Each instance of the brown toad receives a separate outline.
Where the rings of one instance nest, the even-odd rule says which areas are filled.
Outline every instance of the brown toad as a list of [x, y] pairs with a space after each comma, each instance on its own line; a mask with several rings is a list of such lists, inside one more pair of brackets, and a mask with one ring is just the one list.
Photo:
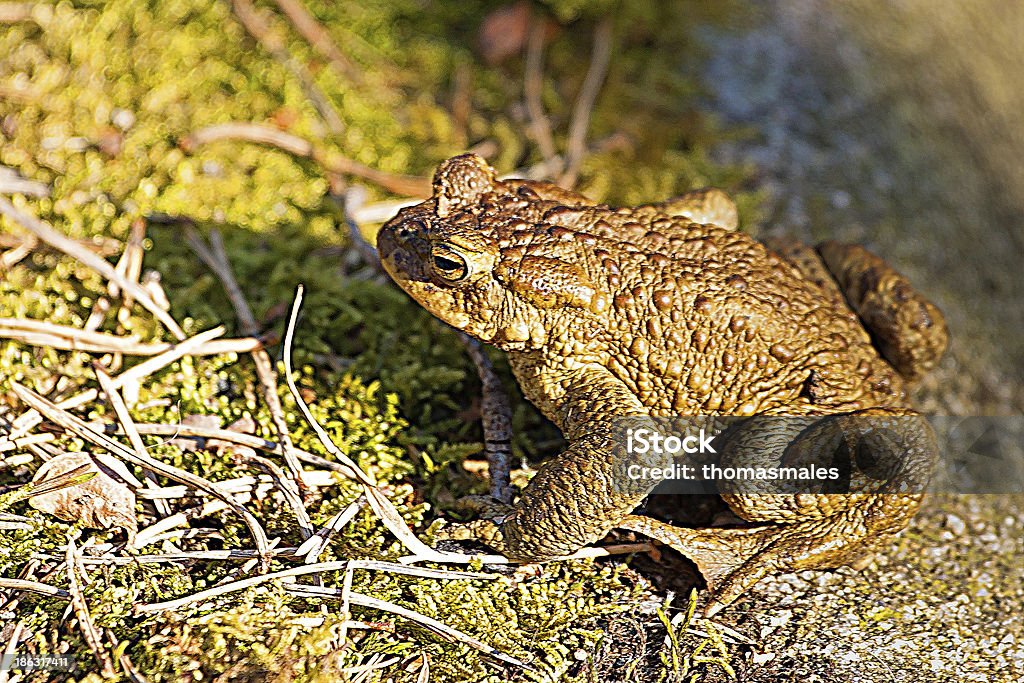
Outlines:
[[[713, 613], [769, 572], [847, 565], [905, 526], [919, 505], [922, 471], [936, 451], [928, 425], [908, 407], [903, 378], [915, 378], [935, 364], [946, 346], [942, 314], [884, 262], [859, 247], [826, 242], [817, 249], [790, 242], [761, 243], [735, 230], [737, 218], [733, 203], [719, 190], [698, 191], [664, 203], [615, 209], [545, 183], [496, 179], [493, 169], [475, 155], [450, 158], [435, 173], [433, 198], [403, 210], [381, 229], [377, 243], [384, 268], [398, 284], [434, 315], [477, 339], [504, 349], [525, 395], [563, 431], [570, 447], [541, 468], [512, 507], [490, 507], [490, 517], [472, 524], [482, 540], [514, 559], [540, 561], [567, 555], [622, 526], [664, 541], [695, 561], [715, 595], [706, 611]], [[792, 495], [766, 495], [726, 486], [721, 495], [746, 525], [688, 530], [631, 513], [656, 482], [623, 480], [622, 471], [631, 458], [616, 435], [615, 421], [625, 416], [678, 416], [705, 416], [709, 424], [737, 424], [721, 456], [723, 462], [781, 463], [794, 461], [819, 448], [843, 451], [859, 462], [901, 458], [910, 463], [912, 485], [887, 482], [854, 494], [824, 489]], [[768, 416], [796, 416], [789, 422]]]

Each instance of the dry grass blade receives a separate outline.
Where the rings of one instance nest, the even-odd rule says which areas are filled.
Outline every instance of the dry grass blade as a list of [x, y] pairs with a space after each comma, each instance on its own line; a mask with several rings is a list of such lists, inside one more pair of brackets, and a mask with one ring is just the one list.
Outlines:
[[[166, 342], [150, 343], [140, 342], [133, 338], [86, 330], [29, 319], [0, 318], [0, 337], [36, 346], [45, 346], [58, 349], [98, 353], [119, 353], [132, 356], [154, 356], [171, 350], [175, 345]], [[190, 355], [214, 355], [226, 353], [241, 353], [250, 352], [263, 346], [263, 341], [255, 336], [247, 338], [216, 340], [194, 350]]]
[[283, 39], [272, 27], [266, 16], [261, 13], [250, 0], [231, 0], [232, 8], [236, 17], [248, 33], [261, 45], [297, 79], [305, 94], [332, 132], [337, 135], [343, 132], [345, 127], [336, 109], [327, 96], [321, 91], [304, 65], [290, 54]]
[[227, 504], [230, 508], [241, 516], [254, 538], [257, 547], [261, 553], [268, 549], [268, 539], [258, 520], [247, 510], [235, 502], [231, 495], [220, 490], [216, 485], [201, 477], [176, 467], [161, 462], [148, 455], [139, 455], [127, 449], [121, 444], [94, 430], [81, 419], [59, 408], [48, 400], [11, 380], [11, 387], [19, 398], [48, 419], [86, 440], [106, 449], [116, 456], [138, 466], [150, 469], [165, 476], [203, 491]]
[[606, 74], [610, 59], [613, 27], [611, 18], [605, 18], [596, 26], [590, 65], [574, 108], [569, 130], [569, 134], [566, 152], [565, 169], [558, 184], [571, 189], [575, 184], [586, 150], [586, 136], [593, 108]]
[[[23, 177], [14, 169], [4, 166], [0, 166], [0, 194], [20, 194], [36, 198], [46, 197], [50, 195], [50, 188], [46, 184]], [[4, 23], [2, 19], [5, 3], [0, 3], [0, 24]]]
[[524, 69], [524, 93], [529, 120], [530, 131], [553, 175], [559, 162], [549, 121], [544, 111], [542, 100], [543, 86], [543, 50], [546, 28], [546, 20], [542, 15], [531, 19], [531, 27], [527, 45], [527, 51]]
[[[228, 508], [228, 504], [222, 500], [214, 500], [191, 508], [177, 512], [158, 521], [140, 531], [134, 540], [131, 547], [135, 549], [140, 549], [158, 540], [164, 533], [176, 528], [187, 526], [190, 520], [208, 516]], [[242, 495], [235, 498], [236, 503], [246, 502], [252, 498], [247, 495]]]
[[431, 182], [426, 178], [388, 173], [366, 166], [337, 153], [324, 150], [303, 139], [269, 126], [244, 122], [235, 122], [213, 125], [193, 132], [178, 143], [185, 151], [190, 152], [199, 146], [220, 140], [239, 140], [276, 147], [297, 156], [313, 160], [329, 174], [352, 175], [374, 183], [396, 194], [417, 197], [429, 197], [431, 193]]
[[[244, 493], [252, 494], [256, 499], [275, 487], [274, 478], [268, 475], [238, 477], [228, 480], [218, 481], [218, 485], [225, 491], [233, 494]], [[178, 485], [138, 491], [138, 497], [151, 500], [162, 499], [178, 499], [192, 496], [195, 492], [187, 486]], [[338, 483], [337, 478], [330, 472], [321, 470], [305, 471], [303, 479], [311, 487], [325, 487], [334, 485]]]
[[157, 304], [143, 287], [133, 282], [117, 271], [115, 267], [101, 257], [80, 246], [78, 242], [62, 234], [44, 222], [20, 210], [4, 197], [0, 197], [0, 212], [54, 248], [74, 258], [116, 284], [127, 294], [129, 294], [156, 317], [177, 339], [184, 340], [186, 335], [169, 313]]
[[[520, 660], [505, 654], [462, 631], [449, 626], [435, 619], [398, 605], [353, 591], [348, 595], [351, 603], [359, 606], [376, 609], [403, 617], [420, 625], [437, 634], [450, 640], [462, 643], [505, 663], [528, 670], [534, 669]], [[342, 596], [340, 589], [303, 585], [289, 585], [284, 588], [287, 592], [305, 597], [318, 597], [338, 599]]]
[[[571, 555], [555, 558], [557, 562], [584, 559], [591, 559], [610, 556], [643, 552], [648, 552], [655, 549], [654, 543], [642, 542], [644, 543], [613, 544], [601, 547], [585, 547]], [[486, 565], [497, 565], [520, 564], [519, 561], [511, 560], [501, 555], [467, 555], [451, 553], [443, 553], [443, 562], [450, 563], [468, 564], [473, 561], [477, 560]], [[409, 555], [396, 558], [399, 563], [412, 563], [434, 559], [417, 555]]]
[[71, 601], [83, 638], [93, 653], [101, 667], [101, 672], [104, 678], [112, 678], [116, 676], [116, 670], [112, 659], [104, 647], [99, 633], [90, 615], [87, 603], [81, 588], [77, 571], [75, 536], [69, 537], [66, 552], [66, 570]]
[[[166, 351], [137, 365], [113, 378], [113, 386], [118, 389], [132, 383], [137, 382], [171, 363], [203, 346], [208, 342], [222, 335], [224, 331], [224, 327], [216, 327], [189, 338], [173, 346]], [[41, 421], [39, 411], [31, 410], [18, 417], [14, 422], [9, 435], [10, 439], [19, 438]], [[62, 409], [69, 409], [81, 406], [97, 398], [99, 392], [95, 389], [89, 389], [60, 402], [56, 407]]]
[[69, 592], [54, 586], [35, 581], [22, 579], [10, 579], [0, 577], [0, 588], [8, 590], [18, 590], [27, 591], [47, 596], [69, 599], [71, 596]]
[[0, 272], [11, 269], [15, 265], [32, 253], [34, 248], [34, 244], [26, 242], [3, 253], [0, 257]]
[[[228, 593], [244, 589], [274, 580], [317, 573], [346, 570], [351, 561], [340, 560], [305, 565], [235, 581], [166, 602], [137, 605], [135, 609], [137, 613], [152, 613], [170, 610], [176, 610], [186, 605], [202, 601]], [[496, 575], [469, 572], [417, 569], [415, 573], [408, 570], [412, 569], [396, 563], [376, 562], [367, 565], [359, 564], [355, 568], [364, 568], [425, 577], [452, 580], [495, 579]]]
[[[94, 364], [94, 370], [104, 393], [136, 454], [145, 457], [147, 453], [146, 447], [138, 431], [121, 394], [113, 385], [113, 379], [104, 372], [98, 364]], [[168, 503], [164, 500], [155, 500], [154, 504], [160, 517], [167, 517], [171, 512]], [[153, 489], [161, 488], [152, 471], [144, 470], [144, 476], [148, 488]]]
[[363, 80], [362, 75], [341, 51], [332, 39], [328, 31], [305, 7], [299, 0], [274, 0], [275, 4], [283, 11], [297, 31], [312, 45], [315, 50], [325, 57], [339, 76], [359, 85]]
[[[172, 553], [159, 553], [118, 556], [88, 557], [80, 558], [80, 563], [87, 565], [105, 565], [120, 566], [132, 564], [163, 564], [167, 563], [188, 564], [203, 561], [241, 561], [246, 562], [259, 559], [260, 555], [257, 550], [246, 549], [244, 550], [184, 551]], [[273, 557], [281, 557], [288, 558], [294, 555], [295, 548], [289, 547], [271, 549], [268, 554]], [[45, 553], [33, 554], [34, 559], [51, 560], [52, 556]]]
[[[213, 438], [243, 445], [280, 456], [284, 454], [281, 444], [250, 434], [245, 434], [227, 429], [215, 429], [177, 424], [151, 424], [135, 424], [139, 434], [155, 434], [161, 436], [194, 436], [200, 438]], [[350, 479], [358, 478], [351, 468], [297, 448], [294, 454], [303, 462], [336, 472]], [[97, 423], [90, 423], [90, 427], [111, 434], [120, 433], [115, 425], [108, 425]], [[0, 441], [0, 451], [4, 450], [3, 441]]]
[[[6, 645], [2, 654], [4, 661], [8, 661], [14, 654], [17, 647], [20, 643], [22, 634], [24, 630], [23, 622], [19, 621], [15, 624], [9, 641]], [[0, 671], [0, 683], [8, 683], [10, 670], [4, 666]]]
[[[130, 235], [115, 269], [131, 282], [138, 284], [141, 276], [144, 253], [143, 243], [145, 238], [146, 223], [142, 218], [137, 218], [132, 222]], [[116, 315], [117, 320], [122, 324], [127, 324], [132, 302], [131, 293], [125, 293], [121, 298], [121, 304]], [[117, 297], [121, 294], [119, 287], [111, 282], [108, 286], [108, 292], [111, 297]], [[164, 311], [169, 309], [167, 302], [153, 299]]]
[[295, 325], [302, 300], [303, 289], [301, 284], [296, 291], [285, 336], [284, 347], [285, 379], [297, 405], [327, 451], [353, 470], [357, 479], [364, 487], [364, 493], [370, 506], [383, 523], [407, 549], [423, 560], [444, 561], [454, 554], [435, 551], [418, 539], [409, 528], [394, 506], [377, 487], [375, 480], [364, 472], [332, 442], [329, 436], [310, 411], [293, 380], [293, 371], [291, 363], [291, 349]]
[[[282, 492], [294, 515], [303, 539], [309, 538], [314, 533], [312, 524], [302, 500], [303, 483], [302, 478], [302, 467], [295, 453], [285, 415], [277, 392], [278, 378], [271, 359], [266, 350], [261, 348], [252, 353], [265, 402], [279, 436], [285, 461], [292, 479], [280, 478]], [[190, 226], [186, 228], [186, 239], [192, 248], [221, 281], [245, 334], [254, 335], [258, 333], [258, 323], [233, 273], [219, 231], [213, 230], [209, 248], [196, 230]]]
[[296, 555], [304, 557], [306, 563], [316, 562], [322, 552], [327, 546], [332, 536], [346, 526], [366, 504], [366, 496], [361, 496], [339, 513], [335, 514], [323, 528], [307, 540], [296, 549]]
[[365, 663], [340, 669], [338, 673], [345, 676], [345, 680], [349, 683], [362, 683], [369, 680], [369, 673], [388, 667], [402, 660], [398, 656], [388, 657], [378, 653], [371, 655]]

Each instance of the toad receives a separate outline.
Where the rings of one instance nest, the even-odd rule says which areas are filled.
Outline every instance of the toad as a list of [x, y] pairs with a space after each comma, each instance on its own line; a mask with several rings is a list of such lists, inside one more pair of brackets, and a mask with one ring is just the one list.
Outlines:
[[[450, 158], [436, 170], [431, 199], [401, 210], [378, 234], [381, 264], [398, 285], [435, 316], [479, 340], [504, 350], [526, 397], [562, 430], [569, 447], [541, 467], [513, 505], [477, 504], [481, 517], [465, 527], [486, 544], [518, 561], [544, 561], [566, 556], [617, 528], [630, 529], [666, 543], [696, 562], [713, 595], [704, 612], [711, 615], [768, 574], [801, 569], [831, 568], [857, 562], [904, 527], [919, 506], [936, 445], [926, 421], [909, 407], [905, 385], [936, 365], [948, 340], [941, 312], [886, 263], [859, 246], [828, 242], [815, 248], [784, 239], [762, 243], [738, 230], [735, 204], [720, 190], [698, 191], [661, 203], [616, 209], [550, 184], [525, 180], [497, 180], [494, 170], [476, 155]], [[633, 513], [659, 481], [625, 476], [635, 458], [619, 437], [622, 418], [677, 418], [683, 415], [723, 435], [719, 464], [789, 465], [825, 453], [830, 464], [845, 459], [847, 490], [823, 485], [788, 494], [724, 481], [719, 492], [738, 519], [725, 527], [685, 528]], [[863, 476], [855, 470], [879, 463], [898, 462], [900, 476]]]

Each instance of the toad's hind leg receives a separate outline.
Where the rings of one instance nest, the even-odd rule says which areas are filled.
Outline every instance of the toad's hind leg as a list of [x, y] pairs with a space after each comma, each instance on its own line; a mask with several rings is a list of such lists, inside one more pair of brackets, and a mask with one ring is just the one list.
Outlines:
[[696, 562], [713, 596], [704, 610], [709, 616], [734, 600], [768, 574], [795, 570], [831, 568], [855, 563], [905, 526], [918, 507], [934, 461], [936, 448], [933, 433], [921, 416], [903, 409], [873, 409], [851, 414], [818, 418], [756, 417], [743, 424], [725, 444], [721, 467], [837, 467], [840, 478], [752, 480], [736, 478], [717, 482], [725, 500], [740, 517], [754, 524], [737, 528], [681, 528], [644, 517], [630, 516], [619, 525], [664, 542]]
[[849, 304], [875, 339], [877, 347], [898, 372], [909, 380], [918, 379], [937, 364], [946, 348], [948, 339], [944, 318], [938, 308], [915, 290], [908, 280], [881, 259], [859, 246], [829, 241], [819, 245], [818, 251]]

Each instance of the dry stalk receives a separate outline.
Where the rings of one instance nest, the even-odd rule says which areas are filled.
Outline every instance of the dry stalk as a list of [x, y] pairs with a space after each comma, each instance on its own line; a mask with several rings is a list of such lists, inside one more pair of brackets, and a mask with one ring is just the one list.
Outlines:
[[177, 339], [183, 340], [187, 337], [170, 314], [157, 304], [143, 287], [120, 274], [114, 266], [96, 254], [84, 248], [77, 241], [67, 237], [44, 222], [20, 210], [4, 197], [0, 196], [0, 212], [54, 248], [70, 256], [121, 287], [124, 293], [133, 297], [145, 308], [151, 312]]
[[565, 169], [559, 180], [559, 184], [569, 189], [575, 185], [581, 165], [586, 153], [586, 136], [595, 102], [606, 75], [610, 59], [613, 27], [611, 18], [605, 18], [595, 28], [591, 60], [583, 85], [576, 101], [569, 129], [569, 134], [566, 152]]
[[27, 591], [46, 596], [70, 599], [70, 592], [51, 585], [36, 581], [21, 579], [10, 579], [0, 577], [0, 588], [8, 590], [16, 590]]
[[224, 502], [234, 511], [241, 516], [253, 536], [258, 549], [264, 553], [268, 548], [267, 537], [259, 522], [248, 510], [236, 503], [231, 495], [220, 490], [218, 486], [199, 476], [176, 467], [159, 461], [148, 455], [137, 454], [101, 433], [94, 430], [84, 421], [16, 382], [11, 380], [10, 384], [15, 393], [21, 400], [53, 422], [82, 438], [106, 449], [119, 458], [141, 467], [150, 469], [165, 476], [203, 491]]
[[273, 29], [265, 16], [261, 14], [250, 0], [232, 0], [231, 3], [235, 16], [249, 34], [296, 78], [305, 94], [333, 134], [338, 135], [344, 131], [345, 126], [336, 109], [327, 96], [321, 91], [304, 65], [290, 54], [282, 38]]
[[[277, 391], [278, 377], [268, 352], [261, 348], [252, 353], [265, 402], [279, 436], [284, 454], [284, 460], [291, 474], [291, 480], [282, 476], [280, 480], [282, 492], [296, 519], [303, 540], [313, 535], [313, 527], [302, 500], [303, 483], [302, 478], [302, 467], [295, 453], [285, 415]], [[186, 228], [186, 239], [192, 248], [223, 284], [245, 334], [254, 335], [259, 331], [256, 319], [232, 271], [219, 231], [213, 230], [209, 248], [195, 229], [190, 226]]]
[[524, 70], [524, 93], [529, 121], [529, 129], [545, 160], [554, 173], [558, 157], [549, 121], [544, 111], [542, 100], [543, 86], [543, 51], [546, 28], [546, 19], [542, 16], [532, 17]]
[[332, 39], [328, 31], [305, 7], [299, 0], [274, 0], [275, 4], [282, 10], [295, 28], [310, 44], [319, 53], [326, 58], [333, 69], [341, 78], [356, 84], [363, 83], [363, 75], [341, 51]]
[[[222, 335], [224, 331], [224, 327], [215, 327], [172, 346], [166, 351], [135, 366], [113, 378], [112, 386], [119, 389], [137, 382], [184, 356], [203, 346], [208, 342]], [[35, 410], [29, 410], [18, 417], [14, 422], [8, 436], [9, 440], [19, 438], [42, 421], [40, 413]], [[56, 404], [56, 408], [68, 410], [89, 403], [98, 397], [99, 393], [97, 389], [88, 389]]]
[[104, 678], [112, 678], [116, 676], [116, 670], [113, 661], [103, 645], [100, 635], [91, 617], [88, 606], [79, 582], [75, 540], [76, 536], [71, 536], [68, 541], [65, 560], [68, 579], [68, 591], [70, 595], [72, 606], [84, 640], [92, 651], [101, 668], [101, 673]]
[[434, 550], [419, 540], [407, 525], [395, 507], [378, 487], [375, 480], [365, 472], [333, 443], [323, 428], [314, 417], [294, 382], [291, 361], [291, 349], [294, 329], [301, 304], [303, 289], [301, 284], [296, 291], [285, 336], [284, 347], [285, 379], [297, 405], [327, 451], [353, 471], [358, 482], [363, 485], [363, 492], [371, 508], [381, 521], [402, 544], [421, 560], [442, 562], [450, 560], [460, 561], [467, 557], [452, 553], [445, 553]]
[[[104, 393], [136, 454], [143, 457], [147, 456], [147, 449], [137, 429], [123, 398], [117, 389], [113, 387], [113, 380], [99, 365], [94, 363], [94, 371]], [[166, 500], [158, 499], [153, 502], [159, 517], [165, 517], [172, 513]], [[161, 488], [154, 473], [148, 469], [143, 471], [146, 484], [151, 490]]]
[[[166, 342], [148, 343], [140, 342], [134, 338], [76, 328], [31, 319], [0, 318], [0, 338], [9, 339], [30, 345], [51, 347], [56, 349], [105, 354], [121, 354], [131, 356], [151, 356], [160, 354], [172, 349], [174, 345]], [[195, 356], [216, 355], [230, 353], [247, 353], [264, 346], [265, 340], [258, 337], [245, 337], [236, 339], [216, 340], [194, 349], [189, 355]]]
[[417, 197], [430, 197], [432, 184], [426, 178], [388, 173], [363, 165], [336, 152], [325, 150], [302, 138], [265, 125], [243, 122], [235, 122], [214, 125], [195, 131], [178, 143], [188, 153], [202, 145], [221, 140], [240, 140], [278, 148], [295, 156], [312, 160], [330, 175], [352, 175], [374, 183], [396, 194]]

